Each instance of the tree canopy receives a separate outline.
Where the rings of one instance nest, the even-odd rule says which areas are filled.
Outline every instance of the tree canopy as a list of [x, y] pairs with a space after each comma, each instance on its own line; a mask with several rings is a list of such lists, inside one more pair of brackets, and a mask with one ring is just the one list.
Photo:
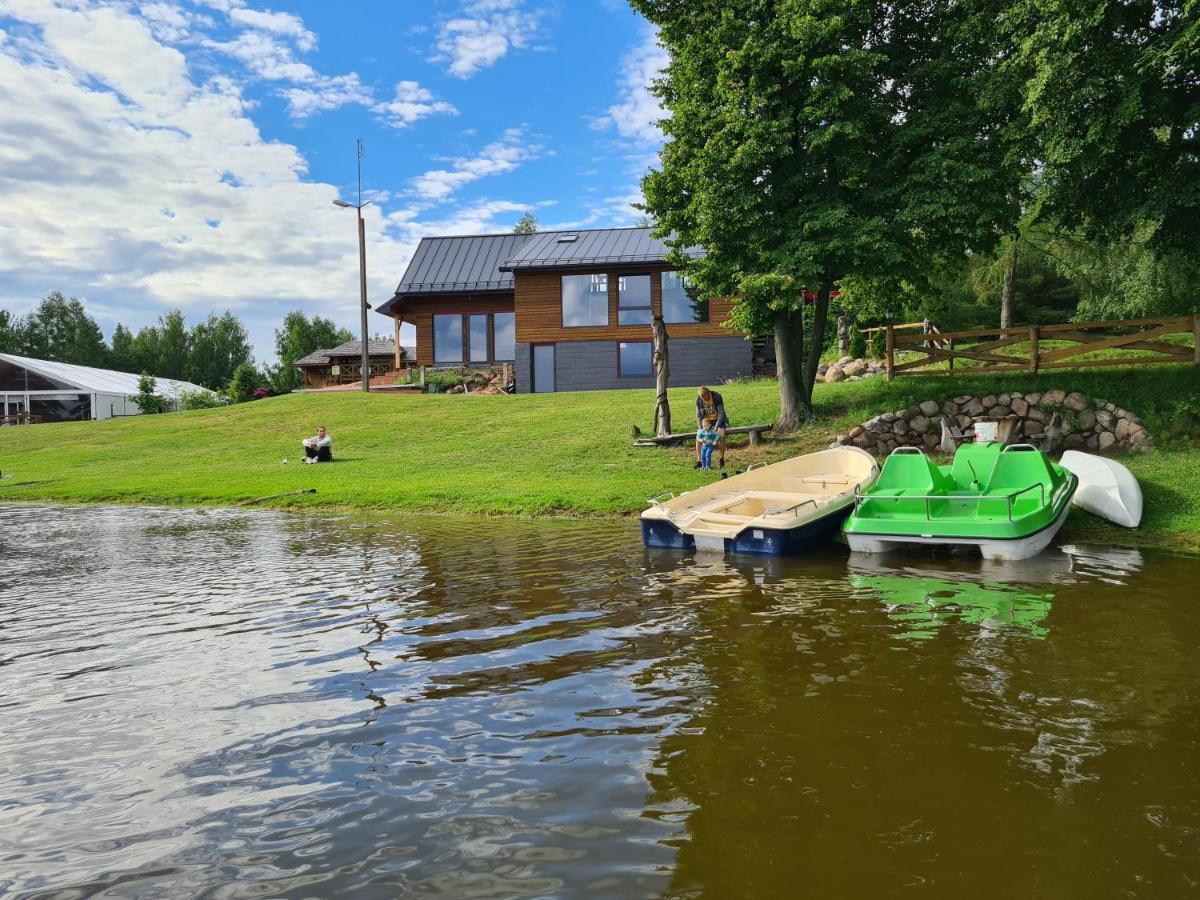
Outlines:
[[[988, 247], [1019, 217], [1022, 163], [1011, 127], [1004, 124], [1013, 107], [1011, 92], [991, 44], [991, 24], [998, 9], [987, 3], [868, 4], [817, 0], [748, 0], [735, 7], [720, 0], [630, 0], [657, 27], [671, 59], [655, 90], [667, 112], [661, 165], [644, 179], [646, 205], [663, 235], [674, 233], [679, 246], [700, 244], [707, 252], [699, 261], [676, 257], [703, 293], [735, 296], [735, 324], [748, 330], [774, 330], [780, 375], [781, 427], [793, 427], [808, 416], [831, 288], [847, 275], [879, 285], [919, 278], [940, 260]], [[807, 317], [811, 334], [805, 336], [805, 290], [816, 294]]]

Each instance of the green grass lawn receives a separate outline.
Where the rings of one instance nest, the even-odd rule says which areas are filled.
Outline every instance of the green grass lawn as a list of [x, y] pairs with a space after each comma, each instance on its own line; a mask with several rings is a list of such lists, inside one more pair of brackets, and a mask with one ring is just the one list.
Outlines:
[[[313, 486], [317, 493], [281, 498], [271, 505], [310, 508], [396, 508], [466, 513], [533, 515], [630, 515], [640, 511], [651, 494], [692, 489], [716, 476], [693, 470], [690, 447], [668, 450], [631, 447], [631, 425], [650, 432], [654, 395], [648, 390], [514, 396], [297, 394], [219, 409], [104, 421], [0, 429], [0, 500], [224, 505]], [[826, 446], [834, 436], [874, 414], [931, 398], [1060, 387], [1106, 398], [1144, 416], [1157, 446], [1154, 452], [1126, 460], [1143, 483], [1147, 502], [1145, 525], [1137, 540], [1200, 548], [1200, 443], [1166, 433], [1200, 392], [1200, 370], [1188, 365], [1029, 375], [899, 378], [889, 386], [882, 378], [817, 387], [818, 424], [755, 449], [735, 438], [729, 453], [729, 467], [739, 470], [752, 461], [770, 461]], [[722, 387], [733, 424], [770, 422], [777, 412], [777, 385], [766, 380]], [[299, 442], [323, 423], [334, 438], [335, 464], [305, 466]], [[694, 390], [678, 388], [670, 393], [677, 431], [693, 426]], [[1080, 513], [1072, 516], [1071, 531], [1126, 542], [1132, 539]]]

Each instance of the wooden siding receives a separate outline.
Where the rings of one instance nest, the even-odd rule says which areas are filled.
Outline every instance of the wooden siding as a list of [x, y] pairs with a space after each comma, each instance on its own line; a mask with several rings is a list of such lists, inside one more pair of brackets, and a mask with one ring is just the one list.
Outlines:
[[401, 309], [396, 315], [404, 322], [414, 325], [416, 332], [416, 350], [415, 365], [433, 366], [433, 315], [438, 314], [460, 314], [506, 312], [514, 312], [514, 301], [512, 292], [489, 292], [469, 294], [433, 294], [419, 298], [413, 297], [406, 299]]
[[[650, 339], [650, 325], [616, 325], [618, 304], [618, 276], [623, 275], [651, 274], [651, 301], [653, 314], [661, 315], [661, 271], [671, 271], [672, 267], [659, 265], [621, 268], [573, 269], [569, 271], [515, 273], [516, 314], [516, 339], [518, 343], [554, 343], [566, 341], [608, 340], [641, 341]], [[608, 273], [609, 326], [564, 327], [562, 323], [561, 282], [563, 274], [579, 275]], [[726, 337], [738, 334], [720, 325], [728, 316], [732, 304], [726, 299], [714, 299], [710, 304], [710, 321], [706, 323], [667, 323], [671, 338]]]

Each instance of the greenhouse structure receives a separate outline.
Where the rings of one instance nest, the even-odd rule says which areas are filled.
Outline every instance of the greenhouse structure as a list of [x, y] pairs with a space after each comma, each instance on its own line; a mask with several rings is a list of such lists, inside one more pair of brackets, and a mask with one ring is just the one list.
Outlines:
[[[138, 392], [139, 376], [134, 374], [0, 353], [0, 422], [8, 424], [100, 419], [140, 414], [134, 399]], [[166, 410], [180, 409], [183, 394], [189, 392], [210, 393], [204, 388], [188, 382], [155, 377], [155, 393], [164, 398]]]

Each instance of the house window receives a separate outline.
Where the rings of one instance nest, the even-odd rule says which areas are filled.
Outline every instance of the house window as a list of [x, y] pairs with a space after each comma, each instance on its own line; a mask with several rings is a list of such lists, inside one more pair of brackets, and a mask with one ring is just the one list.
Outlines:
[[469, 361], [473, 364], [487, 364], [489, 360], [489, 331], [487, 314], [474, 314], [468, 316], [469, 350]]
[[493, 318], [493, 338], [495, 361], [500, 362], [507, 362], [515, 360], [515, 313], [494, 313]]
[[463, 361], [463, 331], [461, 314], [433, 315], [434, 347], [434, 365], [444, 364], [461, 365]]
[[625, 275], [618, 278], [618, 325], [649, 325], [652, 319], [651, 298], [651, 275]]
[[562, 322], [564, 327], [608, 326], [608, 274], [599, 273], [584, 275], [562, 275]]
[[663, 318], [666, 323], [682, 324], [691, 323], [705, 323], [709, 321], [709, 302], [696, 297], [695, 292], [684, 275], [678, 272], [668, 271], [661, 273], [661, 290]]
[[618, 373], [619, 377], [647, 376], [652, 374], [652, 344], [648, 342], [619, 342], [618, 347]]

